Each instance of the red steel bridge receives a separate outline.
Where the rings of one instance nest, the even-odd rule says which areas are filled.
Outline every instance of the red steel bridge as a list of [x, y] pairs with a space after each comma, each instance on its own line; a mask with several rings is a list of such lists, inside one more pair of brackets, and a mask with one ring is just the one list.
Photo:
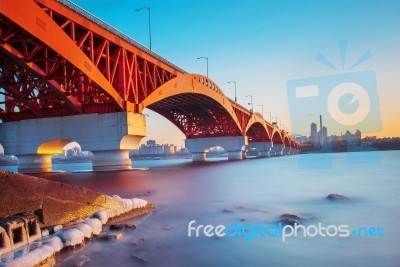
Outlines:
[[129, 37], [67, 0], [0, 0], [0, 94], [4, 95], [4, 99], [0, 104], [0, 118], [4, 123], [34, 119], [60, 117], [84, 114], [126, 112], [141, 113], [146, 107], [164, 116], [178, 127], [188, 139], [230, 136], [247, 136], [249, 142], [271, 142], [293, 148], [298, 148], [298, 144], [285, 132], [263, 119], [259, 113], [254, 113], [228, 98], [213, 81], [201, 75], [188, 73], [172, 63], [144, 47]]

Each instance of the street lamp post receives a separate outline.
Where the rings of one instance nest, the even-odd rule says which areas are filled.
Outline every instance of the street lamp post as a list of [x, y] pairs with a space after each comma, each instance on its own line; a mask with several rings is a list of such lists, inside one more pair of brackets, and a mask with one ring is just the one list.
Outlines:
[[272, 123], [272, 118], [271, 120], [272, 114], [272, 113], [268, 111], [265, 113], [268, 114], [269, 112], [270, 116], [270, 123]]
[[272, 116], [272, 118], [275, 118], [275, 122], [274, 124], [271, 120], [271, 123], [277, 126], [277, 121], [278, 123], [277, 116]]
[[251, 105], [251, 112], [253, 112], [253, 106], [252, 95], [248, 95], [245, 97], [250, 97], [250, 103], [247, 104], [250, 105]]
[[208, 78], [208, 57], [199, 57], [196, 59], [206, 59], [207, 65], [207, 80]]
[[263, 112], [264, 114], [263, 109], [263, 105], [258, 105], [256, 106], [261, 106], [261, 114], [263, 118]]
[[150, 50], [152, 50], [152, 42], [151, 27], [151, 11], [150, 7], [143, 7], [135, 10], [137, 11], [135, 12], [138, 12], [144, 9], [147, 9], [148, 11], [148, 18], [149, 30], [149, 34]]
[[227, 83], [234, 83], [235, 95], [235, 102], [237, 102], [236, 89], [236, 81], [230, 81]]

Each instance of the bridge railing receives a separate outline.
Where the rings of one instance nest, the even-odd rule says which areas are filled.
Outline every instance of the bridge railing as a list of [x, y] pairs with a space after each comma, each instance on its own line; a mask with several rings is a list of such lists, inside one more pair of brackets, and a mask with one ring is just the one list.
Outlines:
[[71, 9], [81, 15], [109, 31], [131, 44], [135, 46], [156, 58], [166, 64], [172, 67], [180, 72], [185, 74], [187, 72], [180, 68], [176, 65], [164, 58], [155, 53], [144, 46], [127, 35], [123, 33], [87, 11], [79, 6], [68, 0], [57, 0], [57, 1]]

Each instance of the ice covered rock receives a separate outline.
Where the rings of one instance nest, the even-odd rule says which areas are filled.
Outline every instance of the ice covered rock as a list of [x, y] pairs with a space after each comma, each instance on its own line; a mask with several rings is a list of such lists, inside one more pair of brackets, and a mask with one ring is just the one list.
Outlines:
[[82, 232], [85, 238], [91, 238], [93, 231], [93, 229], [88, 224], [82, 223], [78, 225], [77, 224], [76, 229], [77, 229]]
[[137, 198], [135, 198], [131, 199], [131, 200], [133, 204], [133, 207], [134, 209], [139, 208], [145, 207], [146, 206], [148, 202], [146, 200]]
[[102, 210], [100, 211], [99, 211], [95, 213], [94, 213], [92, 217], [98, 219], [102, 224], [106, 224], [108, 220], [108, 215], [106, 210]]
[[101, 222], [97, 219], [95, 218], [91, 218], [93, 219], [88, 219], [83, 222], [83, 224], [88, 224], [86, 225], [90, 226], [93, 231], [93, 235], [99, 235], [102, 230], [102, 226]]
[[82, 243], [85, 237], [84, 233], [77, 229], [70, 229], [68, 230], [62, 231], [59, 235], [59, 236], [65, 245], [66, 246], [74, 246]]

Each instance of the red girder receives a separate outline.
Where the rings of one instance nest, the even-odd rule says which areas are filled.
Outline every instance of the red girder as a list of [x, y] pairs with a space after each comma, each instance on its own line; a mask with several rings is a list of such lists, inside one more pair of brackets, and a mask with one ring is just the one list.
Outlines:
[[[2, 2], [0, 18], [0, 69], [6, 69], [8, 65], [17, 65], [19, 70], [29, 74], [32, 80], [36, 79], [45, 84], [48, 91], [47, 100], [28, 104], [27, 101], [37, 101], [32, 98], [21, 98], [8, 86], [2, 86], [7, 97], [6, 102], [10, 102], [7, 106], [20, 106], [20, 108], [9, 108], [0, 114], [0, 118], [4, 121], [86, 113], [95, 113], [114, 112], [122, 109], [129, 110], [133, 103], [133, 108], [161, 85], [174, 77], [183, 71], [145, 49], [139, 48], [118, 35], [93, 22], [86, 16], [78, 13], [57, 1], [50, 1], [36, 0], [37, 5], [30, 1], [25, 2], [30, 5], [31, 12], [37, 13], [36, 24], [32, 29], [22, 21], [16, 22], [8, 17], [18, 18], [20, 9], [10, 7], [16, 4], [11, 0]], [[81, 51], [81, 58], [89, 58], [80, 66], [73, 63], [74, 59], [63, 56], [69, 54], [63, 52], [60, 47], [66, 51], [71, 49], [75, 45], [76, 51]], [[52, 42], [43, 42], [43, 37], [38, 36], [34, 33], [39, 27], [45, 30], [52, 27], [58, 35], [53, 37]], [[56, 38], [69, 41], [70, 47], [61, 45], [56, 42]], [[111, 90], [100, 87], [96, 80], [103, 84], [109, 83]], [[95, 68], [100, 75], [91, 76]], [[120, 100], [115, 99], [114, 91]], [[32, 107], [24, 110], [22, 106]], [[41, 92], [42, 88], [33, 88]], [[128, 103], [123, 106], [120, 101]], [[50, 103], [59, 102], [57, 106]], [[32, 88], [38, 85], [32, 83]], [[18, 88], [24, 88], [21, 83]], [[22, 112], [25, 114], [10, 114]]]
[[237, 106], [233, 106], [233, 108], [237, 117], [239, 121], [240, 126], [241, 124], [242, 129], [245, 129], [248, 124], [249, 121], [251, 117], [251, 113], [245, 111]]
[[180, 94], [173, 97], [166, 98], [151, 105], [148, 108], [164, 116], [172, 122], [184, 133], [187, 138], [215, 137], [224, 136], [238, 136], [242, 135], [241, 131], [237, 126], [228, 112], [214, 100], [198, 94]]
[[[248, 135], [250, 142], [266, 142], [271, 140], [277, 144], [290, 144], [291, 139], [278, 129], [267, 123], [261, 117], [254, 123], [254, 113], [227, 98], [215, 83], [205, 77], [190, 78], [185, 71], [143, 47], [128, 37], [71, 3], [52, 0], [24, 0], [23, 4], [14, 0], [1, 0], [0, 11], [0, 94], [4, 95], [4, 102], [0, 103], [5, 108], [0, 110], [0, 118], [4, 121], [14, 121], [26, 119], [92, 113], [104, 113], [122, 111], [130, 111], [141, 112], [145, 106], [161, 114], [171, 121], [189, 138]], [[184, 76], [188, 79], [184, 93], [176, 93], [175, 80]], [[172, 90], [173, 94], [158, 100], [156, 94], [162, 94], [161, 88]], [[149, 98], [155, 100], [147, 106], [142, 104]], [[22, 12], [21, 7], [30, 11]], [[250, 120], [254, 124], [248, 128]], [[210, 92], [204, 95], [204, 89]]]

